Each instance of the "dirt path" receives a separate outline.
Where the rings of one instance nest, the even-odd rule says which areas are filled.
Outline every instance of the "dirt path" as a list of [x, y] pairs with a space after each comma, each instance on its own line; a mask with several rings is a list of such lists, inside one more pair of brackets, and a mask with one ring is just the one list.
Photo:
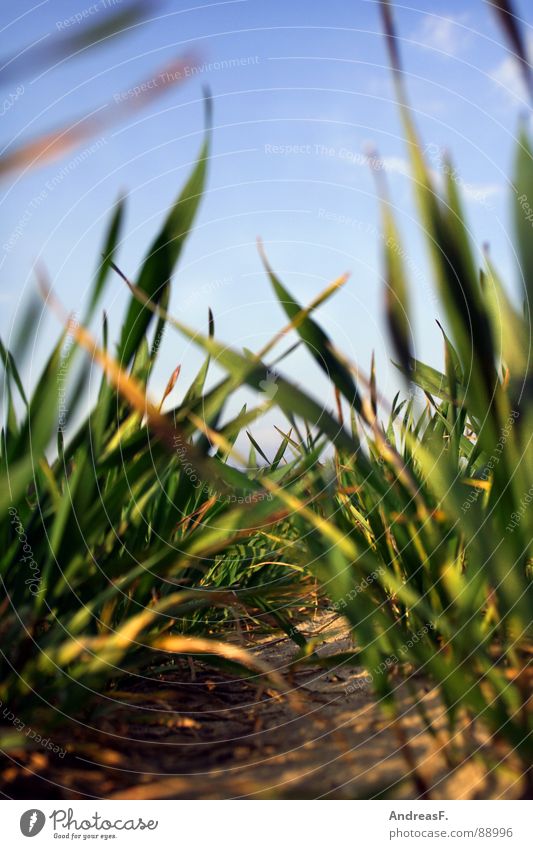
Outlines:
[[[69, 750], [63, 760], [41, 751], [17, 754], [4, 771], [3, 793], [12, 798], [295, 798], [415, 798], [425, 794], [430, 798], [517, 798], [522, 793], [515, 766], [510, 761], [497, 771], [489, 769], [475, 752], [488, 753], [496, 764], [504, 754], [488, 748], [479, 728], [464, 729], [454, 742], [454, 761], [443, 747], [445, 722], [437, 697], [421, 678], [411, 678], [412, 694], [405, 681], [397, 680], [397, 701], [402, 719], [400, 726], [385, 715], [373, 692], [368, 677], [361, 668], [347, 667], [328, 669], [307, 667], [288, 668], [296, 648], [288, 639], [265, 640], [254, 647], [254, 652], [282, 674], [290, 684], [290, 695], [279, 696], [255, 678], [242, 681], [198, 663], [161, 672], [159, 684], [138, 682], [112, 695], [122, 705], [98, 710], [92, 722], [98, 730], [79, 729], [65, 741]], [[306, 633], [320, 641], [316, 654], [322, 657], [351, 649], [350, 637], [341, 623], [325, 613], [307, 625]], [[437, 737], [428, 733], [413, 702], [422, 700]]]

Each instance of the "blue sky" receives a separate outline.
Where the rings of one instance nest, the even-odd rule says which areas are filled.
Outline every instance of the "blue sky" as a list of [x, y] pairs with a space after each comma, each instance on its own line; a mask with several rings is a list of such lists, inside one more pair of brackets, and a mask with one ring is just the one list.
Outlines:
[[[417, 218], [376, 2], [261, 2], [254, 0], [198, 4], [188, 2], [148, 4], [148, 21], [100, 48], [21, 79], [4, 77], [2, 149], [101, 107], [108, 112], [120, 94], [185, 53], [195, 52], [190, 79], [82, 146], [90, 154], [63, 179], [54, 179], [80, 150], [33, 172], [3, 179], [0, 233], [0, 333], [8, 340], [19, 309], [35, 285], [33, 263], [45, 262], [57, 294], [68, 309], [80, 313], [98, 257], [106, 224], [119, 193], [127, 193], [128, 213], [118, 263], [132, 279], [157, 229], [185, 179], [203, 138], [202, 86], [208, 84], [214, 96], [214, 142], [206, 197], [174, 280], [171, 310], [186, 322], [204, 330], [208, 304], [215, 313], [218, 337], [232, 345], [259, 348], [284, 322], [257, 255], [256, 236], [263, 238], [272, 265], [298, 300], [305, 304], [341, 272], [352, 272], [347, 286], [321, 311], [323, 325], [338, 345], [367, 372], [372, 350], [376, 351], [379, 381], [386, 396], [398, 386], [382, 318], [383, 292], [379, 212], [374, 183], [362, 154], [372, 143], [383, 158], [412, 277], [413, 321], [417, 355], [439, 365], [442, 354], [434, 320], [440, 314]], [[452, 151], [475, 243], [490, 242], [492, 256], [511, 285], [516, 278], [509, 217], [509, 184], [518, 118], [527, 108], [519, 74], [488, 6], [480, 1], [396, 5], [396, 18], [411, 99], [425, 143]], [[107, 0], [50, 0], [36, 3], [1, 4], [4, 59], [36, 42], [47, 44], [65, 32], [73, 34], [83, 25], [64, 21], [84, 12], [86, 24], [105, 19]], [[201, 356], [181, 338], [168, 333], [153, 387], [156, 396], [178, 361], [183, 365], [183, 390]], [[34, 376], [58, 328], [54, 318], [44, 315], [36, 331], [29, 380]], [[302, 351], [292, 359], [292, 373], [320, 398], [327, 386]], [[120, 281], [113, 280], [104, 299], [113, 329], [119, 327], [127, 298]], [[531, 33], [532, 7], [523, 1], [515, 6]], [[37, 211], [31, 202], [45, 191]]]

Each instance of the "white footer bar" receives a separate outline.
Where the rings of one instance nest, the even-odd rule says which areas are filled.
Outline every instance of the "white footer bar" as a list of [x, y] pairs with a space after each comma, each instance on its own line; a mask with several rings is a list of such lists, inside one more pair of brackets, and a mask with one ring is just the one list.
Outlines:
[[186, 847], [190, 849], [242, 849], [292, 849], [297, 846], [306, 849], [365, 849], [433, 847], [505, 847], [509, 849], [531, 849], [533, 845], [532, 804], [526, 801], [452, 801], [448, 802], [328, 801], [55, 801], [4, 801], [0, 842], [5, 847], [31, 846], [37, 847], [84, 845], [127, 847], [133, 846]]

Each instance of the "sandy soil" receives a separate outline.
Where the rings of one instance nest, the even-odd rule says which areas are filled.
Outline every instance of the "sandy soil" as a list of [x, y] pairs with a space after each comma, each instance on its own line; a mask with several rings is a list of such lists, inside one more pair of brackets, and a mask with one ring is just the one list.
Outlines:
[[[265, 639], [254, 646], [252, 651], [282, 674], [287, 682], [287, 693], [280, 695], [255, 676], [249, 679], [236, 678], [198, 662], [178, 666], [161, 673], [157, 685], [137, 679], [112, 694], [117, 701], [96, 711], [90, 729], [80, 727], [63, 742], [69, 751], [63, 759], [43, 751], [19, 752], [4, 763], [2, 792], [10, 798], [196, 798], [209, 799], [242, 798], [519, 798], [523, 790], [516, 766], [503, 750], [490, 746], [480, 727], [464, 724], [450, 743], [443, 712], [435, 693], [420, 676], [397, 677], [396, 690], [400, 721], [394, 721], [375, 697], [369, 678], [361, 668], [344, 666], [326, 669], [315, 666], [291, 666], [296, 646], [282, 637]], [[323, 613], [305, 626], [305, 633], [318, 639], [317, 655], [322, 658], [351, 648], [350, 637], [342, 621]], [[422, 702], [433, 733], [428, 732], [414, 703]]]

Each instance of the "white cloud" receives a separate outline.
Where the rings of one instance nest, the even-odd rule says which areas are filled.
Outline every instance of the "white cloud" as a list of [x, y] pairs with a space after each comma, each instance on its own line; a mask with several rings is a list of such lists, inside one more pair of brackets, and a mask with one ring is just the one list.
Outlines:
[[[528, 99], [528, 95], [519, 60], [512, 55], [508, 55], [490, 72], [490, 76], [499, 87], [512, 102], [515, 105], [522, 103], [527, 105]], [[529, 57], [533, 52], [533, 36], [529, 36], [527, 40], [527, 47]]]
[[501, 185], [493, 183], [462, 183], [460, 187], [466, 199], [483, 204], [490, 198], [501, 193], [502, 189]]
[[466, 26], [467, 16], [464, 14], [456, 17], [446, 16], [441, 16], [437, 14], [426, 14], [411, 37], [431, 50], [440, 51], [450, 56], [456, 56], [465, 49], [469, 42], [470, 34]]
[[[487, 205], [488, 200], [502, 191], [502, 186], [495, 183], [474, 183], [465, 181], [454, 168], [452, 174], [453, 178], [457, 183], [460, 192], [466, 200], [483, 205]], [[406, 158], [395, 156], [388, 156], [381, 159], [384, 172], [396, 174], [412, 179], [412, 169]], [[431, 174], [439, 191], [444, 190], [445, 172], [442, 164], [430, 169]]]

